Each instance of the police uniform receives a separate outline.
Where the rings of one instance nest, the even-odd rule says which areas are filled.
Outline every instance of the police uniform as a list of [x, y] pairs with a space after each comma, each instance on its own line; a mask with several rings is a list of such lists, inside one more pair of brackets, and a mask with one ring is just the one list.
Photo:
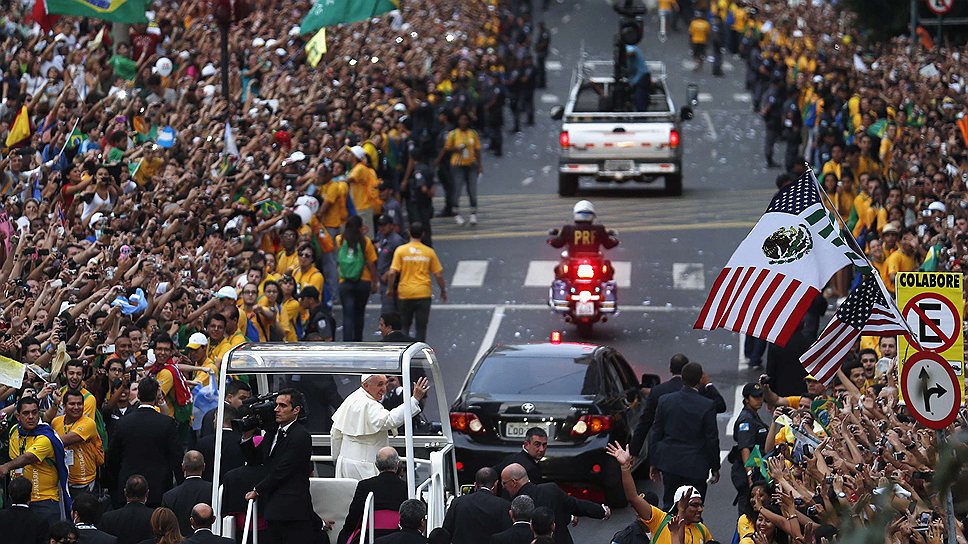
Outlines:
[[[733, 502], [738, 505], [741, 513], [745, 512], [748, 505], [749, 491], [749, 485], [747, 479], [747, 471], [752, 469], [745, 467], [742, 458], [741, 449], [747, 449], [752, 450], [755, 446], [759, 446], [760, 452], [764, 452], [769, 426], [759, 417], [758, 413], [744, 405], [734, 425], [733, 433], [736, 444], [729, 456], [732, 462], [731, 479], [737, 490], [737, 499]], [[758, 383], [750, 383], [743, 387], [743, 397], [756, 396], [762, 396], [762, 389]], [[753, 468], [753, 481], [761, 479], [759, 471]]]

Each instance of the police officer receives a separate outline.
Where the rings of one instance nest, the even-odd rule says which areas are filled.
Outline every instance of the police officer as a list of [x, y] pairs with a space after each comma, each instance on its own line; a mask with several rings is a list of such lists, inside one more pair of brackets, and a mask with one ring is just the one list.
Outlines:
[[536, 68], [535, 81], [537, 89], [544, 89], [546, 86], [546, 70], [545, 65], [550, 47], [550, 33], [545, 26], [545, 23], [542, 21], [538, 23], [537, 36], [535, 40], [534, 49], [536, 60]]
[[725, 28], [722, 19], [718, 13], [712, 16], [711, 23], [710, 43], [712, 47], [713, 57], [712, 75], [716, 77], [724, 77], [723, 66], [723, 45]]
[[507, 91], [499, 74], [493, 72], [487, 76], [489, 84], [485, 90], [483, 107], [485, 128], [490, 140], [490, 150], [499, 158], [503, 153], [503, 136], [502, 132], [504, 124], [504, 109], [507, 98]]
[[737, 490], [737, 497], [733, 504], [737, 504], [742, 514], [748, 510], [749, 491], [753, 483], [762, 478], [759, 471], [745, 465], [754, 447], [759, 446], [760, 452], [764, 451], [768, 433], [769, 425], [762, 420], [758, 413], [763, 404], [763, 389], [759, 383], [748, 383], [742, 388], [743, 408], [734, 424], [733, 433], [736, 444], [729, 454], [729, 458], [732, 463], [731, 474], [731, 479]]
[[795, 84], [790, 83], [787, 88], [786, 97], [782, 111], [783, 120], [782, 137], [786, 144], [783, 167], [788, 171], [792, 170], [795, 164], [802, 163], [800, 149], [802, 142], [802, 118], [798, 102], [799, 93], [796, 90]]
[[[444, 171], [449, 171], [447, 167], [435, 170], [433, 162], [437, 152], [434, 135], [427, 129], [412, 133], [408, 145], [408, 163], [401, 184], [402, 192], [407, 195], [407, 206], [408, 216], [411, 222], [419, 222], [423, 224], [425, 229], [423, 241], [426, 245], [431, 246], [432, 242], [431, 233], [431, 220], [434, 216], [433, 199], [435, 192], [435, 175], [440, 175]], [[442, 186], [446, 183], [445, 179], [439, 178]], [[449, 203], [444, 212], [451, 211]], [[392, 251], [390, 257], [392, 261]]]
[[783, 108], [784, 94], [782, 74], [778, 72], [772, 76], [770, 86], [762, 98], [760, 104], [760, 115], [764, 119], [766, 128], [764, 144], [764, 153], [768, 169], [779, 166], [773, 158], [775, 144], [780, 137], [783, 126]]

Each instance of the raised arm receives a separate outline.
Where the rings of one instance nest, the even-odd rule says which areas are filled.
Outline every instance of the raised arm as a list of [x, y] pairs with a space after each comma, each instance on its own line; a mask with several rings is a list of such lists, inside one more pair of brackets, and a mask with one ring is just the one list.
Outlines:
[[632, 456], [629, 451], [628, 446], [622, 447], [617, 441], [606, 445], [606, 452], [613, 457], [614, 457], [621, 467], [622, 483], [626, 498], [639, 517], [644, 521], [649, 521], [652, 516], [652, 505], [642, 496], [637, 491], [632, 473]]

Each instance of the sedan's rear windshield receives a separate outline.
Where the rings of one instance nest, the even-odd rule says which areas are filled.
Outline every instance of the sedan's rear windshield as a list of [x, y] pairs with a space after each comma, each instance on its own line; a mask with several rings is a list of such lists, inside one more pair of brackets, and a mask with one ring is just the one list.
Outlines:
[[522, 395], [527, 394], [539, 396], [593, 395], [598, 394], [600, 381], [598, 367], [590, 356], [576, 359], [559, 357], [544, 357], [538, 358], [506, 356], [498, 354], [493, 354], [483, 362], [470, 383], [469, 391], [494, 395]]

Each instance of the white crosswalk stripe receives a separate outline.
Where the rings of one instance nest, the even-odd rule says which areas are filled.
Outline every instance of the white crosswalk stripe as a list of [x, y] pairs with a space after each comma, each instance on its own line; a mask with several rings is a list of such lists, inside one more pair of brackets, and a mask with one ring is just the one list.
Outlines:
[[489, 262], [486, 260], [462, 260], [459, 261], [450, 284], [451, 287], [479, 287], [483, 286]]
[[[524, 283], [524, 287], [549, 287], [554, 279], [554, 269], [559, 261], [532, 260], [529, 263]], [[619, 288], [627, 288], [631, 286], [631, 262], [627, 261], [613, 261], [614, 276]]]

